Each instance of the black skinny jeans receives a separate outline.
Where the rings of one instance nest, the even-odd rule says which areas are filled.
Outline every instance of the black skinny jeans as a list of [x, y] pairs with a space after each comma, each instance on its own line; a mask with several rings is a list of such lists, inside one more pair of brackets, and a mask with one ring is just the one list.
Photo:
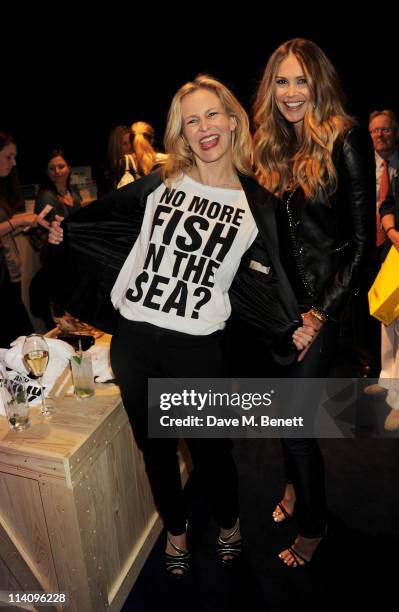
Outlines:
[[[267, 348], [258, 339], [256, 329], [247, 326], [238, 321], [234, 321], [228, 329], [226, 354], [230, 357], [230, 373], [238, 377], [310, 378], [327, 377], [338, 345], [338, 324], [331, 322], [326, 323], [302, 362], [295, 362], [289, 366], [280, 366], [276, 364]], [[293, 481], [297, 498], [296, 503], [296, 513], [300, 535], [310, 538], [322, 536], [325, 531], [327, 507], [325, 494], [324, 461], [316, 439], [306, 438], [282, 438], [282, 443], [285, 469], [287, 481]], [[302, 406], [302, 412], [310, 418], [308, 406]], [[297, 401], [294, 395], [293, 401]]]
[[[300, 535], [309, 538], [321, 537], [325, 533], [327, 508], [325, 492], [324, 463], [317, 439], [303, 438], [282, 438], [286, 478], [294, 484], [296, 495], [296, 512]], [[302, 362], [296, 362], [280, 371], [280, 375], [289, 378], [322, 378], [327, 377], [338, 345], [338, 325], [333, 322], [327, 322], [321, 330], [316, 340]], [[303, 412], [306, 413], [306, 406], [303, 406]]]
[[[111, 344], [111, 363], [133, 431], [136, 442], [142, 452], [155, 503], [169, 532], [175, 536], [184, 532], [187, 514], [181, 482], [177, 451], [178, 439], [157, 439], [148, 437], [148, 378], [208, 378], [225, 376], [225, 366], [222, 352], [220, 332], [206, 336], [197, 336], [164, 329], [147, 323], [129, 321], [120, 316], [118, 327]], [[239, 514], [238, 493], [238, 478], [235, 464], [231, 455], [232, 442], [228, 439], [186, 439], [194, 468], [204, 491], [209, 498], [215, 519], [220, 527], [227, 529], [233, 528]]]

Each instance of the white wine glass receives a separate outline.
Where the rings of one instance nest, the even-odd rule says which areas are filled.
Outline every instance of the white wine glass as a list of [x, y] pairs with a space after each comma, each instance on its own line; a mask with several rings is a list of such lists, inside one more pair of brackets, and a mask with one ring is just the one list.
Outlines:
[[24, 363], [28, 371], [35, 375], [38, 379], [41, 391], [41, 397], [42, 403], [41, 414], [48, 417], [51, 413], [46, 404], [44, 395], [44, 391], [42, 383], [42, 378], [47, 366], [49, 358], [49, 348], [47, 343], [43, 336], [39, 334], [32, 334], [27, 336], [24, 342], [22, 351]]

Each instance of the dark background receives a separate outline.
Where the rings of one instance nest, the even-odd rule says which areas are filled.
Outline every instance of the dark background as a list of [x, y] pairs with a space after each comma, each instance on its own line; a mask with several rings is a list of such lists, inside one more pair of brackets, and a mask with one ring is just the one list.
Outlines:
[[242, 4], [240, 10], [224, 9], [216, 17], [214, 4], [185, 5], [171, 13], [160, 14], [156, 8], [141, 16], [126, 14], [120, 5], [110, 14], [98, 12], [85, 19], [66, 16], [67, 5], [52, 5], [49, 25], [35, 12], [25, 16], [24, 24], [9, 28], [3, 43], [2, 109], [0, 126], [13, 134], [18, 141], [18, 166], [21, 183], [39, 183], [48, 150], [59, 145], [73, 165], [96, 165], [105, 160], [108, 135], [113, 126], [144, 119], [155, 127], [160, 147], [169, 103], [177, 88], [200, 72], [207, 72], [219, 78], [232, 88], [244, 106], [249, 110], [254, 92], [270, 53], [285, 40], [298, 36], [310, 38], [323, 48], [340, 74], [348, 99], [347, 109], [366, 126], [369, 112], [376, 109], [391, 108], [398, 112], [397, 82], [399, 74], [395, 17], [387, 11], [358, 15], [349, 20], [345, 8], [330, 7], [324, 3], [304, 14], [301, 4], [296, 4], [297, 17], [293, 15], [291, 6], [281, 3], [280, 10], [253, 13], [254, 5]]

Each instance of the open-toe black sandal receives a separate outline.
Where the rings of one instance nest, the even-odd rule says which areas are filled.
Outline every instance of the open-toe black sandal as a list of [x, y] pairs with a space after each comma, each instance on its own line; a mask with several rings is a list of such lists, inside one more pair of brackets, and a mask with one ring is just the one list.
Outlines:
[[295, 567], [293, 568], [309, 566], [315, 564], [322, 553], [324, 547], [326, 543], [325, 535], [322, 536], [312, 554], [311, 558], [309, 559], [306, 558], [295, 549], [293, 545], [287, 549], [295, 563], [290, 565], [285, 563], [286, 567]]
[[169, 543], [176, 553], [176, 555], [167, 553], [165, 551], [164, 555], [165, 567], [169, 575], [175, 578], [179, 579], [186, 575], [190, 568], [190, 552], [179, 547], [172, 542], [168, 533], [167, 538]]
[[276, 508], [279, 508], [284, 517], [284, 518], [280, 520], [276, 520], [274, 516], [273, 517], [274, 522], [279, 523], [283, 522], [292, 518], [294, 516], [293, 515], [289, 513], [283, 505], [282, 502], [278, 502]]
[[[288, 550], [294, 560], [297, 566], [293, 565], [295, 567], [303, 567], [307, 565], [311, 562], [311, 559], [309, 560], [304, 557], [297, 551], [292, 547], [289, 547]], [[302, 560], [303, 564], [299, 562]]]
[[219, 562], [225, 567], [229, 567], [233, 566], [240, 557], [242, 552], [243, 543], [241, 538], [236, 541], [232, 542], [232, 538], [237, 534], [240, 524], [238, 519], [237, 523], [232, 532], [227, 536], [222, 539], [219, 535], [217, 542], [217, 554]]
[[[284, 500], [283, 498], [280, 502], [278, 502], [272, 516], [275, 523], [281, 523], [285, 521], [293, 518], [294, 510], [293, 508], [292, 513], [288, 512], [288, 511], [283, 504]], [[283, 518], [279, 520], [277, 520], [274, 516], [274, 512], [275, 512], [277, 508], [278, 508], [283, 516]], [[293, 488], [293, 481], [289, 480], [287, 480], [285, 485], [291, 485]], [[296, 499], [294, 502], [294, 506], [296, 504], [295, 503]]]

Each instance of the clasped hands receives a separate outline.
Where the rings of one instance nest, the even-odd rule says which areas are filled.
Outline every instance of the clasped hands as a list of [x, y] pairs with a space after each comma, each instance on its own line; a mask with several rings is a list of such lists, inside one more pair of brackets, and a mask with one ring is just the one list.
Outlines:
[[295, 346], [300, 353], [297, 358], [299, 362], [303, 360], [311, 346], [317, 337], [324, 323], [318, 319], [310, 312], [302, 313], [303, 325], [295, 330], [292, 337]]

